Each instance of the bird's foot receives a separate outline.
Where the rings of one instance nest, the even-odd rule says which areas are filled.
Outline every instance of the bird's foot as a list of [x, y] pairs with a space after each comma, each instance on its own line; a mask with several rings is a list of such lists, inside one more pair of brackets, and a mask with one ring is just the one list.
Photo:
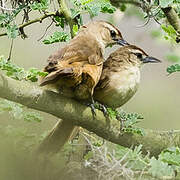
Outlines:
[[124, 128], [125, 128], [124, 120], [119, 116], [121, 115], [116, 115], [116, 119], [120, 122], [120, 133], [122, 133]]
[[95, 103], [92, 103], [87, 105], [91, 108], [91, 112], [92, 114], [94, 120], [96, 116], [96, 110]]
[[102, 104], [98, 102], [95, 103], [95, 108], [101, 111], [102, 113], [103, 111], [104, 116], [106, 119], [106, 123], [108, 128], [110, 128], [110, 119], [107, 108], [105, 108], [107, 107]]

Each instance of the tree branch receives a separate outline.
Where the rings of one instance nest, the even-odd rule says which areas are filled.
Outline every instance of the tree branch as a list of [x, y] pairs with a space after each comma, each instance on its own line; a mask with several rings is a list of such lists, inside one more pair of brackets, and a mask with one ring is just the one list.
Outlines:
[[[168, 7], [164, 8], [161, 8], [165, 15], [170, 25], [172, 25], [177, 32], [177, 40], [175, 41], [180, 42], [180, 20], [178, 15], [174, 9], [173, 7]], [[144, 9], [142, 5], [143, 5], [142, 3], [137, 0], [110, 0], [111, 4], [116, 7], [118, 8], [123, 4], [121, 3], [136, 5], [134, 6], [141, 7], [143, 9]]]
[[60, 7], [59, 11], [61, 11], [69, 25], [70, 29], [71, 37], [72, 39], [75, 35], [73, 31], [73, 25], [77, 24], [75, 22], [71, 17], [71, 13], [67, 5], [65, 0], [58, 0], [59, 6]]
[[[54, 16], [58, 13], [56, 12], [51, 12], [47, 13], [40, 17], [33, 20], [27, 22], [18, 26], [18, 29], [21, 29], [32, 24], [39, 22], [41, 23], [43, 20], [51, 16]], [[2, 36], [6, 36], [8, 34], [6, 33], [2, 33], [1, 32], [0, 37]]]
[[170, 7], [166, 7], [168, 8], [161, 8], [165, 15], [170, 25], [172, 25], [177, 32], [177, 42], [179, 42], [180, 40], [180, 19], [178, 15], [175, 11], [174, 8]]
[[96, 120], [93, 120], [90, 109], [74, 100], [64, 97], [59, 94], [50, 91], [44, 90], [36, 85], [35, 83], [31, 83], [22, 81], [17, 81], [0, 74], [0, 97], [12, 101], [22, 104], [30, 108], [45, 112], [53, 115], [66, 121], [76, 126], [80, 126], [90, 131], [107, 140], [120, 145], [127, 147], [129, 147], [141, 144], [143, 145], [143, 151], [144, 153], [148, 152], [152, 155], [156, 156], [164, 149], [170, 146], [180, 146], [180, 131], [171, 131], [173, 132], [165, 131], [161, 131], [145, 130], [145, 136], [141, 136], [136, 134], [132, 134], [126, 133], [119, 135], [119, 128], [115, 127], [113, 121], [111, 122], [109, 130], [108, 128], [107, 130], [106, 121], [102, 113], [98, 111]]

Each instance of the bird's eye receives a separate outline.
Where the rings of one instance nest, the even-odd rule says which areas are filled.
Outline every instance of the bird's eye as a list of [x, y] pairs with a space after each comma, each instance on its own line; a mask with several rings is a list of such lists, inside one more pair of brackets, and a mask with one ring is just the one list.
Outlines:
[[136, 58], [142, 59], [142, 55], [143, 54], [139, 53], [134, 54], [138, 57]]
[[111, 37], [116, 37], [116, 32], [114, 30], [110, 30]]

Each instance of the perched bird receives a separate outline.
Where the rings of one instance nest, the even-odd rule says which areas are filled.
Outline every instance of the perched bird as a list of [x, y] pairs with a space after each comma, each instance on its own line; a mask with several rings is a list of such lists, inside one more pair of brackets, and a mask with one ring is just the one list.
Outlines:
[[[94, 103], [93, 96], [94, 89], [98, 82], [101, 76], [104, 59], [104, 53], [105, 47], [116, 44], [122, 45], [126, 45], [128, 44], [122, 37], [121, 33], [116, 27], [109, 23], [104, 21], [94, 21], [82, 27], [77, 35], [63, 48], [59, 50], [54, 54], [50, 56], [48, 60], [48, 65], [44, 69], [45, 72], [49, 72], [47, 76], [40, 79], [40, 86], [45, 86], [51, 89], [55, 89], [59, 92], [66, 96], [71, 97], [76, 99]], [[44, 140], [39, 149], [41, 151], [56, 151], [60, 149], [65, 143], [68, 139], [75, 127], [71, 124], [63, 120], [54, 127], [50, 133]], [[92, 113], [94, 113], [92, 105]]]
[[[133, 45], [129, 45], [120, 48], [111, 54], [105, 62], [103, 66], [102, 74], [100, 78], [99, 82], [95, 88], [94, 95], [95, 100], [109, 107], [117, 108], [121, 106], [125, 103], [134, 95], [138, 88], [140, 81], [140, 68], [143, 64], [148, 63], [157, 63], [161, 61], [153, 57], [149, 56], [140, 48]], [[75, 130], [73, 134], [77, 133], [77, 129], [71, 124], [64, 126], [63, 127], [64, 121], [59, 121], [56, 125], [52, 130], [49, 135], [45, 138], [39, 149], [41, 151], [56, 152], [64, 145], [65, 141], [64, 137], [66, 132], [66, 141], [71, 137], [75, 135], [72, 135], [73, 130]]]
[[102, 21], [94, 21], [86, 25], [81, 28], [79, 34], [74, 37], [65, 47], [59, 50], [54, 54], [50, 56], [48, 60], [48, 65], [44, 69], [44, 71], [49, 73], [47, 76], [40, 79], [40, 86], [49, 85], [54, 88], [61, 92], [65, 96], [69, 96], [75, 98], [79, 100], [87, 100], [91, 99], [93, 104], [93, 94], [94, 88], [98, 82], [101, 75], [104, 60], [103, 56], [105, 48], [110, 45], [117, 44], [124, 45], [128, 44], [122, 37], [121, 33], [116, 27], [109, 23]]
[[95, 89], [94, 94], [94, 99], [106, 106], [114, 108], [117, 108], [121, 106], [127, 102], [136, 92], [138, 88], [140, 81], [140, 68], [143, 64], [150, 63], [157, 63], [161, 61], [157, 59], [146, 54], [143, 50], [138, 47], [134, 45], [129, 45], [127, 46], [121, 47], [114, 52], [110, 54], [110, 55], [103, 65], [103, 69], [101, 77]]

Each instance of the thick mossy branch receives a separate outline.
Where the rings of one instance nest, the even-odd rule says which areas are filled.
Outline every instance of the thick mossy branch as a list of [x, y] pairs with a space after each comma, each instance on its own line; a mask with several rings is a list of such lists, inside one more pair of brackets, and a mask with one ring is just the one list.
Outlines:
[[1, 74], [0, 77], [0, 97], [22, 104], [30, 108], [45, 112], [53, 115], [77, 126], [80, 126], [90, 131], [107, 140], [120, 145], [127, 147], [132, 147], [132, 145], [136, 145], [143, 144], [143, 152], [150, 152], [150, 154], [156, 156], [164, 149], [170, 146], [180, 146], [180, 131], [174, 131], [170, 132], [166, 131], [164, 132], [149, 130], [145, 130], [145, 136], [141, 136], [136, 134], [130, 134], [126, 133], [122, 135], [119, 135], [119, 127], [115, 127], [111, 122], [109, 130], [106, 125], [106, 121], [102, 113], [98, 111], [96, 120], [93, 120], [90, 109], [74, 100], [66, 98], [59, 94], [50, 91], [44, 90], [35, 84], [21, 81], [17, 81], [9, 78]]

